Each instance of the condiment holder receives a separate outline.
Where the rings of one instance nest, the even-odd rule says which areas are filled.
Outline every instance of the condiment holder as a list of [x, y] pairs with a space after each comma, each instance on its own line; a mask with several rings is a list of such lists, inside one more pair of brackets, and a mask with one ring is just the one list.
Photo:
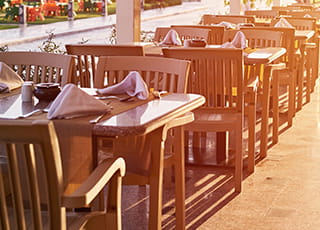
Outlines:
[[37, 97], [41, 102], [41, 100], [48, 101], [54, 100], [56, 97], [60, 92], [61, 91], [60, 86], [58, 83], [39, 83], [41, 84], [37, 84], [33, 92], [35, 97]]

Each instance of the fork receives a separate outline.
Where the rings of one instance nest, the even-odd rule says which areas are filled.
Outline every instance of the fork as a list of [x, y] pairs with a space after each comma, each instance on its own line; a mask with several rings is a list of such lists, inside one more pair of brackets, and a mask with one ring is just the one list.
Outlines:
[[95, 98], [100, 100], [109, 99], [117, 99], [122, 102], [125, 101], [129, 101], [133, 98], [132, 96], [122, 97], [117, 96], [113, 95], [109, 95], [111, 96], [95, 96]]
[[108, 112], [109, 114], [109, 111], [107, 111], [97, 117], [93, 119], [92, 119], [88, 122], [91, 124], [95, 124], [99, 122]]

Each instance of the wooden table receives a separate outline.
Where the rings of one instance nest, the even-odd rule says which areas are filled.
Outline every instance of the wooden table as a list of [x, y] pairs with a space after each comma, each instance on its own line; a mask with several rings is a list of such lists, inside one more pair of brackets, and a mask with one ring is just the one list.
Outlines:
[[[139, 158], [147, 164], [141, 164], [147, 166], [135, 171], [135, 177], [139, 179], [143, 178], [147, 178], [147, 183], [150, 184], [150, 200], [149, 229], [161, 229], [162, 194], [164, 149], [164, 143], [167, 129], [170, 125], [172, 121], [197, 108], [205, 102], [205, 98], [201, 95], [189, 94], [170, 94], [158, 99], [151, 99], [143, 102], [139, 101], [130, 102], [130, 108], [118, 114], [111, 114], [108, 119], [102, 121], [94, 125], [90, 125], [88, 121], [95, 116], [90, 116], [69, 120], [53, 120], [55, 124], [73, 124], [73, 126], [83, 125], [89, 128], [89, 132], [93, 135], [92, 145], [94, 149], [92, 153], [96, 153], [96, 143], [97, 137], [103, 136], [110, 137], [129, 136], [127, 137], [145, 136], [147, 146], [134, 146], [134, 148], [126, 148], [129, 154], [137, 154], [130, 159], [138, 158], [139, 149], [144, 149], [143, 153], [147, 160]], [[176, 178], [176, 216], [177, 222], [176, 229], [185, 229], [185, 188], [183, 142], [183, 127], [178, 127], [179, 135], [177, 139], [181, 141], [180, 146], [177, 146], [178, 152], [177, 157], [181, 163], [180, 171]], [[18, 91], [14, 91], [6, 96], [0, 95], [0, 104], [2, 105], [0, 111], [0, 120], [2, 115], [25, 113], [33, 109], [40, 103], [36, 100], [28, 105], [21, 102], [21, 97]], [[42, 114], [34, 115], [27, 119], [46, 119], [46, 114]], [[63, 166], [64, 173], [71, 168], [76, 167], [75, 162]], [[113, 106], [120, 105], [118, 101], [114, 100]], [[61, 153], [69, 156], [67, 151]], [[80, 142], [84, 138], [80, 135]], [[129, 169], [131, 167], [129, 162], [127, 161]], [[87, 169], [81, 165], [83, 171]], [[78, 136], [74, 132], [72, 135]], [[62, 161], [67, 157], [62, 157]]]

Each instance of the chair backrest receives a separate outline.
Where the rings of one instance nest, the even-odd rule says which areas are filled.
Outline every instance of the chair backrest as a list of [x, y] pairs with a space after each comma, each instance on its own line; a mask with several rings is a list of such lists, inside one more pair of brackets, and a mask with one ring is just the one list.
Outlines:
[[222, 44], [224, 31], [226, 29], [222, 26], [203, 25], [173, 25], [170, 27], [174, 29], [182, 27], [192, 28], [196, 28], [209, 29], [209, 33], [207, 43], [211, 45], [217, 45]]
[[46, 82], [55, 83], [59, 83], [63, 86], [68, 83], [72, 82], [72, 73], [74, 62], [74, 57], [71, 55], [56, 54], [43, 52], [17, 51], [13, 51], [9, 52], [0, 52], [0, 60], [8, 65], [13, 69], [26, 81], [32, 81], [35, 83], [42, 83]]
[[275, 10], [248, 10], [244, 11], [245, 15], [249, 16], [249, 15], [253, 16], [257, 19], [271, 19], [277, 16], [279, 16], [279, 12]]
[[205, 107], [212, 108], [220, 108], [239, 111], [243, 111], [243, 88], [244, 76], [243, 67], [244, 63], [243, 58], [243, 51], [240, 49], [214, 48], [164, 48], [163, 52], [166, 57], [186, 60], [190, 60], [192, 64], [191, 63], [190, 76], [189, 74], [187, 93], [196, 93], [205, 96], [206, 100]]
[[166, 35], [169, 31], [172, 28], [170, 27], [157, 27], [155, 31], [155, 32], [153, 40], [155, 42], [160, 42], [164, 39]]
[[287, 15], [290, 15], [294, 17], [306, 17], [304, 16], [308, 15], [312, 17], [316, 17], [314, 18], [320, 19], [320, 11], [318, 10], [307, 11], [303, 10], [292, 10], [287, 12]]
[[[28, 224], [30, 224], [30, 218], [33, 225], [30, 229], [41, 229], [46, 225], [51, 229], [66, 229], [66, 219], [65, 208], [61, 206], [61, 199], [63, 192], [62, 170], [58, 139], [56, 135], [53, 123], [46, 121], [18, 121], [0, 121], [0, 144], [4, 145], [8, 163], [1, 165], [0, 180], [0, 217], [1, 229], [27, 229]], [[9, 171], [11, 202], [6, 203], [8, 198], [3, 191], [5, 190], [3, 176], [5, 171]], [[41, 216], [41, 205], [43, 201], [40, 201], [40, 194], [45, 193], [46, 201], [46, 209], [49, 213], [46, 221]], [[30, 213], [25, 213], [25, 208], [30, 208]]]
[[[286, 16], [285, 19], [297, 30], [316, 30], [316, 18], [300, 17], [294, 17]], [[276, 17], [278, 18], [274, 18], [271, 22], [271, 26], [274, 26], [280, 19], [280, 17]]]
[[282, 32], [280, 31], [259, 30], [255, 30], [254, 28], [249, 29], [243, 28], [241, 30], [244, 34], [246, 38], [248, 41], [248, 46], [251, 48], [256, 48], [275, 47], [280, 47], [282, 44]]
[[144, 50], [143, 46], [137, 45], [109, 45], [87, 44], [68, 44], [65, 45], [67, 53], [77, 56], [76, 63], [76, 72], [75, 76], [77, 77], [76, 82], [82, 87], [91, 87], [93, 83], [95, 76], [98, 57], [103, 56], [144, 56]]
[[170, 92], [181, 93], [185, 93], [186, 91], [187, 78], [189, 73], [190, 63], [186, 61], [171, 59], [160, 57], [139, 57], [121, 56], [115, 57], [100, 57], [98, 64], [95, 85], [96, 88], [102, 88], [106, 85], [103, 83], [107, 82], [107, 85], [112, 85], [118, 83], [125, 78], [130, 71], [138, 71], [146, 83], [148, 87], [158, 91], [164, 90]]
[[[184, 40], [191, 39], [205, 39], [207, 42], [209, 35], [210, 29], [204, 28], [200, 28], [192, 27], [194, 28], [188, 27], [175, 27], [174, 30], [177, 32], [182, 42], [184, 42]], [[172, 29], [174, 28], [159, 27], [161, 28], [156, 28], [155, 34], [154, 41], [159, 42], [161, 42], [164, 38], [170, 29]]]
[[283, 62], [287, 63], [287, 67], [292, 70], [296, 67], [294, 65], [295, 61], [295, 31], [293, 28], [277, 27], [255, 27], [253, 28], [241, 28], [241, 31], [245, 32], [246, 31], [261, 31], [259, 30], [266, 31], [278, 31], [282, 33], [281, 46], [282, 47], [286, 48], [286, 53], [282, 60]]
[[214, 15], [206, 14], [202, 16], [202, 23], [200, 24], [206, 25], [217, 24], [224, 21], [227, 22], [236, 24], [243, 23], [255, 23], [254, 16], [238, 15]]

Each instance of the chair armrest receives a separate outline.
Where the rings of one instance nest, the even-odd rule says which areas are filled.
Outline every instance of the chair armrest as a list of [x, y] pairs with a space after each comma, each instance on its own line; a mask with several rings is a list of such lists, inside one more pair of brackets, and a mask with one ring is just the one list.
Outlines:
[[187, 113], [181, 116], [174, 119], [167, 123], [164, 130], [163, 129], [163, 134], [162, 134], [164, 139], [166, 139], [167, 135], [167, 131], [172, 128], [180, 126], [185, 125], [194, 121], [194, 114], [191, 112], [187, 112]]
[[175, 127], [184, 125], [190, 123], [194, 121], [194, 114], [191, 112], [189, 112], [187, 113], [182, 116], [178, 117], [167, 123], [167, 129], [169, 129]]
[[246, 93], [257, 92], [257, 90], [259, 86], [259, 77], [257, 76], [255, 77], [253, 77], [249, 79], [244, 87], [244, 92]]
[[119, 173], [122, 178], [125, 174], [125, 162], [123, 158], [120, 157], [116, 158], [104, 160], [101, 164], [100, 163], [80, 187], [75, 191], [71, 194], [63, 195], [62, 200], [62, 205], [66, 207], [71, 208], [83, 207], [91, 203], [96, 196], [100, 193], [113, 176], [117, 176]]
[[312, 43], [308, 42], [310, 43], [303, 43], [302, 46], [305, 46], [306, 49], [312, 49], [317, 48], [317, 47], [316, 43]]

